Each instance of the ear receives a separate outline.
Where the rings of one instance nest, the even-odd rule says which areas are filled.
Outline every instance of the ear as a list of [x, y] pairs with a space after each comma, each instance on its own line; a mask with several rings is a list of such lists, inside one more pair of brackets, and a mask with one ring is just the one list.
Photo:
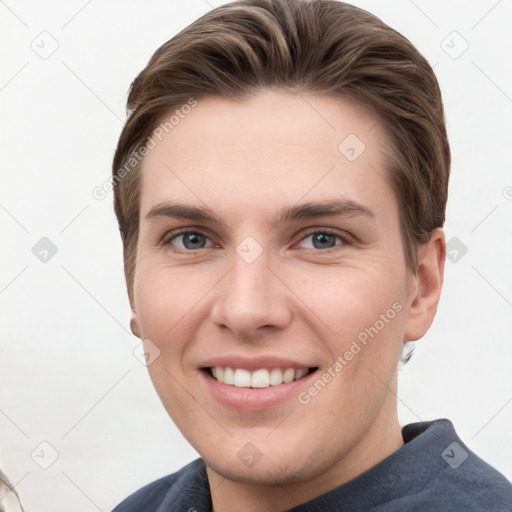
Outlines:
[[130, 328], [133, 334], [137, 337], [141, 339], [142, 339], [141, 332], [136, 313], [132, 310], [132, 316], [130, 322]]
[[432, 232], [430, 240], [418, 247], [418, 264], [415, 275], [411, 277], [409, 292], [409, 307], [407, 312], [404, 336], [404, 341], [414, 341], [423, 337], [431, 326], [435, 316], [440, 298], [444, 277], [444, 268], [446, 256], [446, 244], [444, 232], [440, 227]]
[[141, 339], [142, 339], [141, 331], [137, 313], [134, 304], [133, 298], [130, 293], [129, 301], [130, 299], [130, 304], [132, 315], [130, 321], [130, 328], [133, 334], [137, 337]]

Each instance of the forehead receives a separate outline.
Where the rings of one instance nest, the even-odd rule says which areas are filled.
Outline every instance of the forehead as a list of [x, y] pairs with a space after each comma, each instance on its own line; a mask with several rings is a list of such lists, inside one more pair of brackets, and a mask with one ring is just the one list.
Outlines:
[[334, 192], [363, 203], [370, 198], [391, 198], [392, 193], [387, 176], [384, 148], [388, 146], [386, 137], [375, 115], [368, 109], [350, 99], [307, 94], [294, 94], [277, 91], [265, 91], [239, 102], [220, 98], [207, 98], [198, 101], [196, 106], [169, 128], [152, 137], [155, 145], [143, 160], [142, 171], [141, 216], [145, 214], [156, 203], [172, 200], [179, 202], [186, 200], [196, 205], [213, 202], [228, 208], [231, 203], [235, 208], [243, 205], [262, 209], [275, 203], [296, 203], [302, 198], [306, 200], [331, 198]]

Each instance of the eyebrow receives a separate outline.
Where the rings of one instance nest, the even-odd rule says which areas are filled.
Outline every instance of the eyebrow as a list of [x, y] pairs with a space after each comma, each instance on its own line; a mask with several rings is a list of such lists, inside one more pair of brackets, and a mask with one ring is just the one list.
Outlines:
[[[375, 215], [369, 208], [352, 200], [342, 199], [323, 200], [322, 201], [301, 203], [294, 206], [280, 209], [274, 220], [274, 225], [282, 223], [289, 223], [295, 221], [330, 216], [341, 216], [346, 217], [363, 216], [374, 219]], [[184, 204], [172, 203], [160, 203], [153, 206], [145, 216], [146, 220], [151, 220], [160, 217], [166, 217], [196, 221], [224, 223], [209, 207], [197, 207]]]

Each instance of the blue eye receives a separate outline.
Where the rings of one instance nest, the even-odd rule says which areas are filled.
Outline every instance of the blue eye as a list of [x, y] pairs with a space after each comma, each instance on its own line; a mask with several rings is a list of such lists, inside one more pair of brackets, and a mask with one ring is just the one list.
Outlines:
[[[311, 238], [312, 247], [308, 247], [317, 250], [327, 249], [331, 249], [337, 246], [342, 245], [346, 245], [351, 244], [347, 237], [341, 236], [340, 234], [329, 231], [316, 231], [309, 234], [302, 239], [302, 243], [305, 239]], [[341, 243], [336, 243], [337, 239], [341, 241]]]
[[210, 239], [203, 234], [199, 232], [191, 231], [186, 231], [176, 234], [169, 239], [164, 243], [175, 245], [174, 241], [181, 238], [182, 242], [182, 247], [177, 247], [187, 251], [191, 251], [195, 249], [201, 249], [206, 247], [206, 241]]
[[[196, 231], [183, 231], [176, 233], [172, 233], [166, 238], [162, 242], [164, 246], [169, 246], [173, 252], [180, 253], [194, 252], [197, 250], [208, 248], [214, 246], [213, 242], [203, 233]], [[352, 244], [349, 235], [344, 235], [328, 230], [316, 230], [308, 234], [301, 239], [299, 244], [303, 244], [305, 240], [310, 239], [309, 245], [303, 248], [314, 250], [328, 251], [337, 247]]]

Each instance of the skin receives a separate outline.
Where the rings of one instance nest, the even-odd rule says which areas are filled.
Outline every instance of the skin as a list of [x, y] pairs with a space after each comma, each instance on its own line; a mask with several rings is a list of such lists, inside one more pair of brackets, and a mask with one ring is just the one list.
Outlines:
[[[414, 274], [406, 266], [399, 228], [398, 204], [388, 182], [385, 155], [386, 137], [372, 112], [346, 99], [265, 89], [241, 102], [215, 98], [204, 99], [150, 151], [143, 162], [139, 236], [133, 294], [131, 328], [136, 335], [157, 346], [161, 353], [148, 368], [153, 384], [171, 418], [206, 463], [215, 512], [287, 510], [351, 480], [403, 446], [396, 407], [397, 369], [402, 340], [419, 340], [430, 327], [436, 312], [444, 276], [445, 240], [442, 228], [434, 231], [430, 241], [418, 248], [418, 266]], [[200, 363], [219, 354], [283, 356], [317, 368], [320, 377], [360, 334], [398, 301], [402, 308], [306, 406], [295, 397], [267, 410], [239, 411], [217, 402], [200, 379]], [[368, 207], [375, 216], [325, 216], [275, 224], [274, 217], [281, 208], [327, 199], [348, 199]], [[146, 219], [149, 210], [165, 201], [210, 208], [221, 220], [217, 222], [171, 218], [162, 215]], [[356, 134], [367, 149], [352, 163], [337, 148], [348, 134]], [[237, 246], [251, 235], [263, 250], [260, 256], [250, 264], [236, 253]], [[247, 468], [236, 455], [250, 441], [263, 454], [256, 464]], [[315, 246], [313, 234], [327, 229], [352, 238], [351, 244], [330, 236], [327, 245]], [[197, 245], [186, 245], [185, 236], [171, 237], [175, 231], [183, 228], [204, 234]]]

